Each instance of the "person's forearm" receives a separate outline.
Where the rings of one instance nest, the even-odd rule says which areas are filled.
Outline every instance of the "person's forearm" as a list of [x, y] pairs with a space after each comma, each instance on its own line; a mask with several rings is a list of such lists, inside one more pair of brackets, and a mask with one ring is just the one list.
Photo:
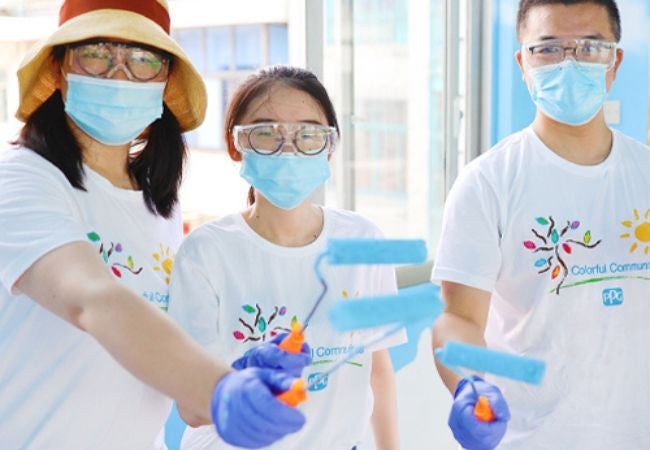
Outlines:
[[371, 385], [375, 399], [372, 417], [372, 424], [376, 448], [378, 450], [396, 450], [400, 448], [399, 441], [396, 388], [395, 379], [389, 354], [387, 350], [381, 350], [373, 353], [373, 366], [371, 376]]
[[[88, 242], [74, 242], [60, 247], [48, 253], [35, 262], [16, 282], [16, 289], [26, 294], [43, 307], [78, 328], [89, 333], [127, 370], [144, 382], [173, 398], [191, 414], [195, 423], [211, 423], [210, 404], [212, 392], [218, 380], [228, 372], [229, 368], [214, 359], [164, 314], [146, 300], [116, 281]], [[59, 267], [67, 267], [65, 271], [58, 271]]]
[[218, 380], [230, 370], [213, 358], [170, 320], [167, 316], [123, 286], [109, 281], [105, 287], [98, 289], [98, 300], [88, 304], [80, 314], [79, 323], [80, 327], [95, 337], [120, 364], [138, 378], [176, 400], [192, 416], [195, 424], [211, 424], [210, 401], [212, 392]]
[[[448, 340], [452, 340], [480, 346], [485, 346], [485, 342], [482, 329], [475, 323], [453, 314], [447, 313], [443, 313], [436, 321], [433, 329], [432, 338], [432, 344], [434, 349], [442, 347]], [[445, 385], [452, 394], [461, 378], [454, 372], [448, 369], [436, 360], [436, 367]]]

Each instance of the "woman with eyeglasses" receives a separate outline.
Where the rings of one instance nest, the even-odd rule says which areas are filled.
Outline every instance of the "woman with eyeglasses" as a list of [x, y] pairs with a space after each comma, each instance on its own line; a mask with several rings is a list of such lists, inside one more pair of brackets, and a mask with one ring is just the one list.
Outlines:
[[182, 233], [177, 196], [186, 150], [182, 132], [196, 128], [203, 120], [206, 102], [204, 84], [182, 49], [169, 37], [169, 17], [165, 0], [66, 0], [61, 7], [59, 28], [27, 56], [19, 71], [20, 103], [17, 115], [25, 124], [13, 148], [3, 153], [0, 164], [0, 447], [10, 449], [141, 449], [164, 448], [164, 443], [155, 441], [169, 414], [172, 398], [177, 401], [189, 423], [198, 425], [221, 421], [221, 438], [235, 445], [268, 444], [301, 427], [305, 419], [300, 412], [277, 401], [274, 394], [287, 389], [295, 379], [284, 371], [253, 368], [235, 372], [209, 355], [166, 316], [169, 277]]
[[[382, 236], [379, 228], [356, 213], [319, 206], [309, 198], [330, 177], [330, 160], [338, 141], [338, 124], [333, 106], [325, 89], [316, 77], [307, 70], [284, 66], [273, 66], [253, 74], [232, 94], [225, 120], [225, 137], [230, 158], [241, 163], [240, 175], [251, 185], [246, 209], [200, 227], [185, 239], [178, 253], [170, 290], [170, 314], [200, 343], [214, 355], [240, 369], [252, 366], [283, 368], [304, 379], [309, 386], [306, 400], [298, 406], [308, 420], [303, 430], [276, 443], [271, 449], [349, 450], [360, 444], [371, 424], [377, 449], [399, 449], [397, 425], [395, 384], [387, 347], [403, 341], [403, 335], [390, 339], [359, 355], [329, 376], [321, 375], [367, 337], [359, 333], [337, 333], [330, 327], [326, 314], [329, 305], [341, 299], [397, 292], [394, 271], [387, 266], [361, 266], [323, 267], [322, 272], [329, 289], [304, 334], [309, 344], [294, 354], [287, 352], [281, 344], [294, 323], [302, 323], [323, 290], [313, 268], [316, 258], [322, 253], [329, 238], [374, 238]], [[181, 444], [182, 449], [219, 449], [232, 448], [204, 428], [187, 428]]]

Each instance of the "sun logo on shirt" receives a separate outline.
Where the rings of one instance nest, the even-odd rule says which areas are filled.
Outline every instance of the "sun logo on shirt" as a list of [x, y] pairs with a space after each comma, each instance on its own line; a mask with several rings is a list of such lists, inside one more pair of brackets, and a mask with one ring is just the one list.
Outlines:
[[620, 238], [625, 239], [633, 239], [633, 241], [629, 248], [629, 253], [633, 253], [638, 249], [642, 248], [645, 255], [650, 254], [650, 209], [646, 210], [642, 217], [636, 207], [633, 211], [634, 219], [621, 221], [622, 225], [631, 230], [625, 232], [620, 235]]
[[169, 285], [174, 262], [174, 254], [171, 252], [169, 247], [165, 247], [160, 243], [160, 252], [154, 252], [152, 256], [157, 263], [153, 268], [154, 271], [161, 272], [163, 273], [166, 284]]

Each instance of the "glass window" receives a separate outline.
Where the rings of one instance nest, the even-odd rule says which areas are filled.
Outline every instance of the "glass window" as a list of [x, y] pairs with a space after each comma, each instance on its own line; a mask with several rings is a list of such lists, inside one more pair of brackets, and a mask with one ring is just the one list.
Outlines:
[[355, 39], [360, 42], [373, 43], [398, 43], [402, 44], [407, 43], [408, 38], [407, 19], [407, 0], [355, 0], [354, 5]]
[[196, 138], [195, 145], [201, 148], [223, 148], [222, 141], [222, 132], [224, 117], [223, 98], [222, 100], [223, 90], [223, 82], [220, 78], [209, 77], [204, 80], [205, 82], [207, 94], [209, 100], [207, 104], [206, 113], [203, 125], [195, 131]]
[[[324, 82], [335, 103], [342, 131], [339, 149], [333, 154], [334, 176], [326, 188], [325, 203], [331, 206], [352, 209], [375, 222], [388, 238], [426, 238], [430, 259], [434, 256], [439, 236], [444, 199], [446, 194], [445, 175], [446, 150], [445, 145], [445, 5], [454, 4], [457, 0], [337, 0], [327, 2], [325, 7]], [[406, 419], [400, 424], [401, 447], [411, 449], [430, 449], [432, 441], [440, 448], [455, 448], [453, 438], [444, 425], [448, 410], [430, 399], [449, 395], [440, 382], [424, 375], [431, 366], [431, 350], [426, 338], [422, 335], [417, 360], [396, 375], [401, 405], [408, 405]], [[422, 274], [427, 280], [430, 269], [424, 268]]]
[[[190, 153], [181, 193], [181, 202], [187, 232], [206, 221], [241, 209], [246, 203], [248, 184], [239, 177], [237, 166], [233, 164], [225, 149], [223, 134], [223, 122], [228, 101], [235, 89], [247, 75], [268, 62], [273, 64], [288, 63], [289, 49], [287, 24], [271, 24], [239, 26], [233, 25], [177, 30], [174, 36], [196, 66], [204, 79], [208, 96], [208, 102], [205, 120], [199, 128], [185, 134]], [[229, 192], [227, 196], [222, 196], [218, 202], [214, 201], [214, 192]]]
[[339, 151], [335, 154], [336, 174], [326, 191], [326, 204], [355, 210], [376, 222], [388, 237], [426, 237], [431, 255], [436, 247], [445, 192], [444, 177], [443, 113], [444, 59], [444, 2], [437, 0], [422, 2], [402, 0], [357, 0], [326, 3], [324, 19], [334, 33], [334, 40], [325, 39], [325, 83], [335, 102], [343, 134]]
[[359, 161], [366, 161], [357, 167], [357, 180], [356, 189], [359, 196], [364, 198], [364, 201], [373, 202], [387, 197], [404, 199], [407, 192], [406, 180], [407, 160], [407, 145], [406, 102], [376, 99], [364, 101], [359, 107], [359, 115], [365, 119], [354, 125], [356, 155]]
[[288, 64], [289, 60], [288, 49], [288, 28], [286, 24], [272, 24], [268, 26], [269, 46], [269, 51], [268, 64]]
[[206, 69], [208, 73], [230, 70], [233, 59], [233, 52], [232, 31], [232, 27], [212, 27], [206, 29]]
[[187, 29], [183, 29], [175, 30], [173, 36], [188, 56], [199, 72], [204, 72], [205, 70], [203, 47], [203, 29], [199, 28], [189, 28]]
[[208, 107], [204, 124], [196, 130], [186, 134], [186, 140], [191, 148], [210, 149], [225, 149], [222, 134], [222, 123], [228, 100], [235, 87], [252, 71], [266, 64], [288, 64], [288, 28], [286, 24], [260, 24], [241, 26], [219, 26], [176, 30], [174, 36], [195, 65], [204, 78], [208, 93]]
[[325, 26], [324, 24], [325, 32], [325, 41], [326, 45], [333, 45], [336, 40], [336, 31], [335, 29], [336, 25], [335, 10], [335, 0], [325, 0], [324, 6], [325, 8]]
[[0, 71], [0, 124], [7, 122], [9, 119], [7, 99], [7, 92], [6, 73], [1, 71]]
[[261, 25], [247, 25], [245, 26], [235, 26], [235, 66], [237, 70], [254, 69], [259, 67], [263, 64], [261, 38]]

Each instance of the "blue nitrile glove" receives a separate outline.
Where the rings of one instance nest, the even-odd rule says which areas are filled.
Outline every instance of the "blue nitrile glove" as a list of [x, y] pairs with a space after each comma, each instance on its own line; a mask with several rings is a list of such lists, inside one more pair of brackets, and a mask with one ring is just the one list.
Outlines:
[[510, 416], [509, 408], [499, 388], [485, 381], [480, 377], [472, 375], [471, 378], [478, 394], [487, 397], [495, 417], [494, 421], [486, 422], [478, 419], [474, 414], [474, 408], [478, 399], [467, 378], [463, 378], [459, 383], [456, 389], [448, 423], [456, 440], [467, 450], [492, 450], [499, 444], [505, 433]]
[[285, 372], [269, 369], [249, 368], [229, 373], [220, 380], [214, 390], [211, 401], [211, 415], [218, 434], [227, 443], [240, 447], [253, 449], [268, 446], [288, 434], [300, 430], [305, 423], [305, 416], [297, 409], [289, 406], [276, 399], [276, 395], [288, 390], [295, 378]]
[[301, 353], [290, 353], [280, 348], [278, 345], [284, 338], [288, 336], [288, 333], [281, 333], [270, 341], [250, 349], [241, 357], [232, 363], [232, 367], [238, 370], [250, 367], [256, 367], [283, 370], [296, 377], [300, 377], [302, 373], [303, 368], [309, 365], [312, 360], [310, 347], [304, 342]]

